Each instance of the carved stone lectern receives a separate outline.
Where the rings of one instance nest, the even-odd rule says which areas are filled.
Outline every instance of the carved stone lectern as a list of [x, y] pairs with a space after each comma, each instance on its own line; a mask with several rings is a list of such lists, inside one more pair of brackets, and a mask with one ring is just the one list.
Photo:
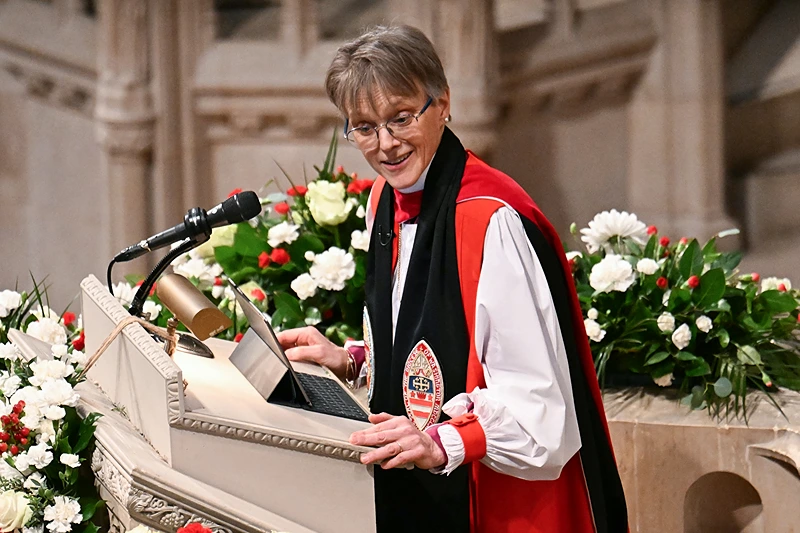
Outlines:
[[[80, 386], [84, 409], [102, 412], [97, 431], [98, 444], [94, 464], [103, 495], [108, 499], [118, 532], [139, 522], [169, 532], [191, 521], [201, 521], [216, 532], [248, 531], [331, 532], [369, 532], [375, 529], [372, 469], [360, 464], [359, 456], [366, 449], [347, 443], [351, 433], [369, 424], [268, 403], [227, 359], [237, 344], [213, 339], [206, 341], [216, 358], [208, 359], [177, 352], [171, 359], [141, 326], [134, 324], [127, 326], [89, 372], [87, 382]], [[130, 315], [93, 275], [82, 281], [82, 305], [87, 354], [92, 354], [120, 321]], [[322, 368], [302, 364], [304, 373], [326, 373]]]

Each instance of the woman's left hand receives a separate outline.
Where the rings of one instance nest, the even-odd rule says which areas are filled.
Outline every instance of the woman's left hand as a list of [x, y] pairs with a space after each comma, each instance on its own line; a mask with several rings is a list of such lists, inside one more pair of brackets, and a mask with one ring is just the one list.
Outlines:
[[412, 464], [421, 469], [429, 469], [444, 465], [447, 461], [446, 455], [428, 434], [419, 430], [410, 419], [403, 416], [393, 416], [386, 413], [370, 415], [369, 419], [374, 425], [367, 429], [353, 433], [349, 439], [351, 444], [366, 446], [381, 446], [377, 449], [361, 455], [362, 464], [380, 463], [382, 468], [387, 469], [399, 467], [406, 467]]

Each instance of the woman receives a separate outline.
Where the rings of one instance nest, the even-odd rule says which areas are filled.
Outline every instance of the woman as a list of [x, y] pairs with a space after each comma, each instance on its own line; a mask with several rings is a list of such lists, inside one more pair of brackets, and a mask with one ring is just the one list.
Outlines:
[[[328, 95], [345, 117], [345, 134], [380, 176], [372, 190], [367, 219], [371, 236], [366, 287], [364, 372], [369, 392], [372, 428], [352, 434], [351, 443], [377, 448], [361, 457], [363, 464], [375, 463], [375, 500], [378, 531], [455, 531], [618, 532], [627, 530], [624, 498], [613, 456], [581, 313], [557, 234], [525, 192], [514, 181], [467, 152], [446, 125], [450, 116], [450, 93], [442, 65], [430, 41], [415, 27], [379, 27], [339, 48], [325, 79]], [[349, 351], [336, 347], [311, 327], [279, 334], [290, 358], [321, 363], [343, 378], [356, 376], [357, 361]]]

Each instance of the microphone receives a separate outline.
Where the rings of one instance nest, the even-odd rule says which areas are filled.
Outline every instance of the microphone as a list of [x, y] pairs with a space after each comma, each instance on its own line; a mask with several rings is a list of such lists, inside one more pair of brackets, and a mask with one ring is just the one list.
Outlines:
[[184, 222], [150, 237], [124, 249], [115, 256], [113, 262], [123, 262], [131, 260], [149, 252], [188, 238], [203, 235], [207, 238], [211, 236], [212, 228], [245, 221], [257, 216], [261, 211], [260, 201], [256, 193], [250, 190], [233, 195], [220, 204], [207, 211], [199, 207], [189, 210], [184, 218]]

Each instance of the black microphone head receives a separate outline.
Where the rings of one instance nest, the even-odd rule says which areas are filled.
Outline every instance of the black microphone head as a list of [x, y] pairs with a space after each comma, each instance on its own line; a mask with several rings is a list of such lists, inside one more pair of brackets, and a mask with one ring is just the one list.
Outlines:
[[[219, 223], [228, 224], [236, 223], [251, 219], [261, 213], [262, 207], [259, 199], [256, 193], [252, 191], [244, 191], [228, 198], [220, 205], [224, 221]], [[211, 211], [208, 215], [211, 216]], [[217, 225], [212, 222], [212, 225]]]

